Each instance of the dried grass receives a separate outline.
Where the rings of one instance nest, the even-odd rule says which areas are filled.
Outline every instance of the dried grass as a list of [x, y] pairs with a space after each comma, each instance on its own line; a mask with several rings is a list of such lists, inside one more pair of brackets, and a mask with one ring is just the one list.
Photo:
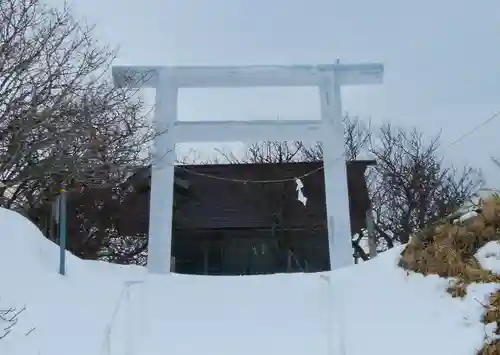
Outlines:
[[[481, 247], [493, 240], [500, 240], [500, 199], [497, 195], [482, 201], [479, 215], [458, 223], [453, 223], [449, 220], [445, 220], [431, 226], [415, 235], [402, 253], [399, 265], [405, 269], [426, 275], [436, 274], [442, 277], [453, 277], [455, 281], [449, 286], [448, 291], [453, 297], [464, 297], [467, 292], [467, 285], [474, 283], [500, 283], [500, 276], [482, 268], [474, 256]], [[500, 326], [500, 291], [491, 295], [491, 296], [483, 318], [484, 323], [498, 322]], [[477, 355], [500, 355], [500, 340], [485, 344]]]
[[480, 355], [499, 355], [500, 353], [500, 341], [495, 341], [487, 345], [476, 354]]

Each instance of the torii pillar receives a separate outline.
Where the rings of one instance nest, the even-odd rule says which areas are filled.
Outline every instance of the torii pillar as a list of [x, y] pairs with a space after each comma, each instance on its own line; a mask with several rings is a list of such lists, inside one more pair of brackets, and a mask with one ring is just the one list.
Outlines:
[[[112, 67], [115, 86], [133, 88], [156, 88], [156, 105], [153, 122], [158, 134], [154, 141], [150, 206], [148, 257], [147, 266], [150, 273], [167, 273], [171, 272], [172, 217], [175, 151], [175, 143], [192, 142], [235, 141], [250, 142], [265, 140], [290, 141], [322, 141], [324, 149], [324, 165], [329, 251], [331, 270], [353, 264], [343, 122], [342, 118], [341, 85], [381, 84], [383, 79], [383, 65], [376, 63], [346, 65], [337, 63], [328, 65], [213, 67], [153, 67], [119, 66]], [[177, 121], [178, 89], [183, 88], [215, 88], [272, 87], [306, 86], [317, 86], [320, 97], [321, 120], [237, 121]]]

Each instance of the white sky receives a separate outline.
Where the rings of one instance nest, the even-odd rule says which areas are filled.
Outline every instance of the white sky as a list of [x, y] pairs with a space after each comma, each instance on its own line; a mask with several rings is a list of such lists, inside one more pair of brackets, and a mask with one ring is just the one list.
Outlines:
[[[408, 127], [416, 126], [429, 133], [442, 132], [443, 145], [452, 141], [500, 109], [500, 2], [496, 0], [450, 0], [409, 2], [398, 0], [204, 0], [150, 0], [141, 2], [129, 0], [72, 0], [78, 15], [97, 25], [97, 35], [111, 45], [120, 45], [120, 55], [116, 64], [147, 65], [209, 65], [300, 64], [333, 63], [338, 55], [343, 63], [362, 62], [383, 62], [385, 66], [385, 81], [383, 85], [343, 90], [344, 109], [352, 115], [358, 115], [375, 123], [390, 122]], [[246, 89], [244, 94], [237, 90], [231, 92], [220, 90], [211, 93], [207, 90], [182, 91], [179, 109], [180, 119], [231, 119], [318, 118], [319, 110], [314, 90], [296, 89], [281, 91], [277, 89], [260, 90]], [[500, 132], [500, 118], [445, 152], [448, 157], [459, 163], [468, 163], [483, 169], [490, 185], [500, 186], [499, 170], [489, 160], [490, 155], [500, 156], [500, 148], [496, 142]], [[60, 4], [63, 0], [47, 0], [52, 4]]]

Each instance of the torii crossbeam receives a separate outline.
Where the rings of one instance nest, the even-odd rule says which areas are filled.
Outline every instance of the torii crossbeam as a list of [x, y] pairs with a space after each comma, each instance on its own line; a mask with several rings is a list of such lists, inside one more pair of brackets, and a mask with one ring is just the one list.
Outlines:
[[[163, 132], [155, 138], [152, 172], [150, 207], [148, 257], [148, 271], [154, 273], [169, 273], [171, 265], [170, 261], [172, 238], [172, 215], [175, 149], [175, 143], [192, 142], [237, 141], [248, 142], [267, 140], [288, 141], [292, 140], [309, 141], [322, 141], [324, 149], [324, 165], [329, 251], [331, 270], [353, 264], [343, 124], [340, 86], [383, 83], [383, 64], [359, 64], [347, 65], [339, 63], [326, 65], [294, 66], [191, 67], [157, 67], [121, 66], [113, 67], [114, 83], [119, 87], [156, 89], [156, 105], [154, 115], [154, 124], [157, 132]], [[321, 112], [320, 120], [232, 121], [177, 121], [178, 92], [180, 88], [218, 88], [266, 87], [315, 86], [319, 89]]]

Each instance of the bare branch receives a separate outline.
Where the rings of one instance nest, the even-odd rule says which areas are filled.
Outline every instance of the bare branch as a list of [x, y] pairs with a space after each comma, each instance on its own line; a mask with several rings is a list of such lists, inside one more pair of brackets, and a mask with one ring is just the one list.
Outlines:
[[[115, 219], [94, 215], [105, 202], [108, 210], [115, 210], [124, 197], [117, 187], [137, 169], [151, 163], [150, 142], [155, 135], [144, 103], [134, 90], [116, 88], [108, 78], [110, 66], [116, 55], [116, 51], [98, 42], [93, 35], [93, 28], [77, 21], [68, 6], [59, 10], [44, 5], [41, 0], [2, 0], [0, 4], [0, 175], [2, 206], [21, 210], [37, 224], [54, 224], [50, 216], [51, 206], [62, 185], [70, 192], [70, 199], [94, 189], [85, 208], [74, 207], [71, 211], [80, 224], [73, 232], [69, 250], [84, 257], [90, 257], [115, 246], [116, 237]], [[109, 199], [104, 199], [101, 195], [103, 186], [115, 191]]]
[[392, 244], [408, 242], [410, 235], [436, 220], [443, 218], [453, 212], [468, 199], [476, 193], [481, 184], [482, 180], [478, 171], [469, 167], [457, 168], [445, 165], [438, 154], [439, 146], [439, 135], [429, 139], [425, 139], [424, 135], [416, 130], [406, 130], [388, 125], [384, 125], [380, 130], [374, 145], [371, 149], [378, 162], [370, 177], [371, 197], [376, 216], [376, 229], [381, 237], [388, 242], [392, 237]]

